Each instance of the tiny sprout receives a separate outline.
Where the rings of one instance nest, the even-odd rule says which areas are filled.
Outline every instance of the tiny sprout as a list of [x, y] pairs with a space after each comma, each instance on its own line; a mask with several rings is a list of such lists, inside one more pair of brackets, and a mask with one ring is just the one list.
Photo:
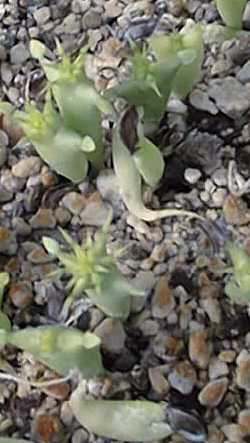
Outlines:
[[57, 274], [61, 275], [65, 273], [71, 275], [67, 288], [71, 292], [65, 302], [63, 310], [63, 316], [67, 315], [68, 310], [72, 302], [76, 297], [85, 292], [96, 305], [108, 315], [113, 317], [125, 319], [128, 315], [130, 310], [130, 300], [131, 296], [145, 295], [141, 291], [133, 287], [123, 276], [118, 269], [115, 263], [115, 257], [108, 254], [106, 248], [108, 230], [112, 217], [111, 213], [102, 230], [96, 235], [96, 240], [92, 240], [90, 235], [87, 236], [86, 244], [82, 246], [78, 245], [64, 230], [60, 230], [65, 240], [73, 251], [69, 253], [63, 251], [56, 241], [47, 237], [43, 237], [43, 243], [48, 252], [58, 258], [61, 266]]

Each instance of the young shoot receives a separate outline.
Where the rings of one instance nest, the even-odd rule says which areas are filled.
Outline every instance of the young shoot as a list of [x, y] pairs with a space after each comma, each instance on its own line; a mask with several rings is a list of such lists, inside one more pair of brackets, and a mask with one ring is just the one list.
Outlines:
[[86, 243], [81, 246], [72, 239], [64, 230], [60, 230], [65, 240], [71, 248], [72, 252], [65, 252], [55, 240], [47, 237], [43, 237], [43, 244], [47, 251], [58, 259], [60, 263], [60, 268], [57, 275], [67, 274], [71, 276], [67, 288], [71, 292], [65, 302], [63, 310], [63, 318], [67, 315], [69, 307], [75, 298], [80, 295], [85, 294], [105, 313], [110, 316], [115, 318], [126, 319], [130, 311], [131, 296], [140, 296], [145, 294], [143, 292], [133, 287], [131, 283], [123, 276], [116, 266], [114, 257], [107, 253], [107, 249], [106, 245], [107, 241], [108, 230], [111, 220], [111, 215], [103, 228], [97, 235], [95, 241], [88, 235]]

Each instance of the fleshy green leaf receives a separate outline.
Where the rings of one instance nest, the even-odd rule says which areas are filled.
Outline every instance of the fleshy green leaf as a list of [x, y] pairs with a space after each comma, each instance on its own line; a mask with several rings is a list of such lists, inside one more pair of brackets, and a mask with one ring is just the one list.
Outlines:
[[46, 52], [46, 47], [43, 43], [38, 40], [32, 39], [30, 42], [30, 47], [29, 45], [30, 52], [32, 57], [37, 59], [39, 60], [43, 58]]
[[165, 406], [164, 404], [147, 401], [132, 400], [126, 401], [98, 400], [85, 400], [81, 393], [80, 387], [71, 395], [70, 405], [74, 414], [81, 425], [85, 427], [89, 432], [93, 432], [99, 436], [123, 441], [136, 442], [154, 441], [165, 438], [173, 432], [170, 427], [166, 422]]
[[93, 290], [87, 290], [86, 292], [92, 301], [107, 315], [119, 319], [126, 320], [129, 314], [130, 310], [131, 300], [131, 296], [144, 296], [145, 292], [136, 288], [130, 283], [122, 275], [118, 270], [114, 269], [107, 274], [103, 279], [100, 290], [99, 294]]
[[142, 107], [144, 111], [144, 120], [146, 124], [152, 122], [159, 122], [161, 119], [166, 109], [167, 101], [171, 92], [171, 88], [172, 82], [180, 65], [180, 62], [176, 54], [170, 56], [161, 63], [149, 63], [145, 53], [141, 54], [136, 50], [132, 58], [133, 70], [131, 78], [123, 82], [117, 86], [107, 91], [107, 97], [116, 97], [118, 96], [124, 98], [128, 103], [137, 107]]
[[167, 36], [154, 36], [149, 39], [149, 43], [154, 51], [159, 62], [162, 64], [171, 57], [175, 57], [179, 58], [179, 68], [174, 78], [171, 86], [174, 93], [181, 98], [185, 98], [187, 94], [191, 91], [194, 85], [201, 78], [201, 68], [204, 56], [203, 29], [201, 25], [195, 24], [192, 20], [188, 20], [185, 26], [180, 33]]
[[139, 149], [137, 149], [133, 155], [133, 158], [140, 173], [147, 184], [151, 186], [155, 186], [160, 180], [163, 174], [165, 165], [163, 157], [160, 151], [151, 141], [144, 137], [139, 140], [138, 145]]
[[55, 325], [57, 326], [44, 326], [33, 328], [27, 328], [17, 331], [11, 332], [3, 336], [2, 341], [0, 335], [0, 342], [11, 344], [31, 353], [40, 361], [52, 369], [63, 375], [68, 375], [69, 371], [77, 369], [84, 378], [100, 375], [103, 371], [99, 349], [100, 343], [100, 339], [92, 333], [83, 333], [76, 329]]
[[0, 312], [0, 328], [1, 330], [5, 330], [7, 332], [11, 331], [11, 323], [7, 315], [1, 311]]
[[88, 162], [85, 154], [81, 149], [82, 138], [78, 134], [69, 131], [62, 127], [52, 138], [46, 138], [43, 142], [33, 141], [34, 146], [41, 157], [54, 169], [60, 174], [74, 182], [79, 182], [84, 180], [87, 174], [88, 168]]
[[87, 136], [85, 136], [82, 141], [81, 147], [80, 147], [83, 152], [87, 153], [95, 151], [96, 147], [96, 146], [93, 139], [91, 137]]
[[215, 1], [218, 11], [226, 25], [229, 27], [237, 29], [242, 29], [242, 19], [245, 7], [247, 3], [247, 0], [215, 0]]
[[57, 256], [58, 253], [60, 249], [58, 242], [48, 237], [43, 237], [42, 240], [44, 246], [48, 253], [52, 255]]

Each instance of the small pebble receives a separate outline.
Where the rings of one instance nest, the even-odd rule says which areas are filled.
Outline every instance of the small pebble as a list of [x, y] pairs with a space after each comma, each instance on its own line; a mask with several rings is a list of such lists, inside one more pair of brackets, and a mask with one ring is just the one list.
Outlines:
[[228, 388], [228, 380], [226, 377], [218, 379], [212, 381], [205, 385], [205, 386], [200, 392], [198, 397], [201, 404], [208, 407], [214, 407], [218, 406], [221, 402]]
[[22, 309], [26, 307], [32, 303], [33, 299], [33, 293], [31, 283], [27, 281], [19, 281], [19, 282], [11, 284], [9, 289], [8, 294], [14, 306], [15, 306]]
[[169, 382], [172, 387], [183, 394], [183, 395], [187, 395], [191, 393], [196, 383], [197, 379], [196, 372], [195, 370], [189, 361], [185, 361], [177, 363], [173, 371], [169, 373], [168, 380]]
[[207, 340], [208, 336], [206, 331], [198, 331], [192, 333], [189, 340], [189, 354], [191, 361], [201, 369], [205, 369], [208, 365], [210, 357], [210, 353], [209, 344]]
[[250, 354], [246, 350], [242, 350], [237, 358], [236, 363], [237, 361], [236, 381], [237, 385], [242, 389], [243, 389], [248, 392], [250, 392]]
[[169, 286], [168, 281], [165, 277], [160, 277], [156, 285], [155, 291], [152, 300], [152, 314], [154, 318], [167, 318], [175, 306], [175, 301], [172, 290]]
[[38, 229], [53, 228], [56, 226], [56, 220], [52, 210], [44, 208], [40, 208], [35, 215], [32, 216], [29, 222], [34, 229]]
[[124, 347], [126, 336], [123, 325], [121, 321], [107, 318], [95, 329], [95, 334], [101, 338], [102, 346], [104, 350], [108, 352], [117, 354], [121, 353]]
[[41, 166], [41, 161], [39, 157], [33, 156], [31, 156], [21, 160], [13, 166], [12, 167], [12, 174], [16, 177], [23, 178], [27, 178], [36, 174], [39, 173]]

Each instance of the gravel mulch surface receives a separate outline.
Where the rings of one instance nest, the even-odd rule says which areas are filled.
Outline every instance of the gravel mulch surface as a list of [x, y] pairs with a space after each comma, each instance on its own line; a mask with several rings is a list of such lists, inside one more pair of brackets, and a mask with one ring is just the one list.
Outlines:
[[[153, 194], [147, 192], [144, 199], [153, 207], [173, 207], [194, 210], [212, 222], [206, 226], [183, 218], [162, 220], [148, 224], [133, 217], [123, 205], [109, 159], [97, 178], [75, 185], [55, 174], [38, 156], [31, 145], [20, 141], [17, 129], [0, 119], [0, 269], [10, 273], [11, 281], [5, 296], [4, 309], [15, 328], [57, 323], [66, 293], [63, 282], [56, 285], [44, 278], [58, 266], [44, 251], [40, 239], [45, 235], [60, 239], [59, 226], [64, 227], [79, 242], [89, 228], [93, 233], [101, 226], [111, 206], [114, 213], [109, 240], [110, 249], [126, 245], [125, 251], [118, 261], [120, 270], [146, 291], [145, 297], [135, 301], [129, 319], [124, 323], [108, 318], [88, 300], [74, 306], [72, 313], [72, 325], [83, 331], [89, 330], [102, 337], [102, 355], [107, 374], [104, 379], [88, 381], [85, 388], [96, 398], [167, 400], [170, 404], [198, 412], [207, 429], [209, 443], [250, 442], [250, 321], [247, 307], [232, 304], [224, 292], [225, 276], [221, 271], [229, 261], [224, 242], [230, 239], [244, 245], [250, 254], [250, 205], [248, 179], [250, 175], [250, 87], [249, 38], [207, 45], [202, 79], [185, 102], [171, 102], [165, 123], [168, 130], [166, 142], [172, 153], [167, 160], [164, 178]], [[59, 38], [67, 53], [76, 53], [88, 40], [90, 47], [86, 70], [98, 89], [107, 89], [127, 74], [122, 55], [128, 36], [141, 38], [151, 32], [164, 33], [181, 29], [188, 17], [203, 23], [221, 22], [212, 1], [187, 0], [187, 11], [183, 13], [179, 0], [154, 1], [104, 0], [0, 0], [0, 97], [21, 108], [28, 93], [31, 99], [39, 101], [44, 78], [40, 67], [29, 55], [29, 39], [39, 39], [55, 52], [55, 37]], [[73, 417], [68, 402], [71, 388], [69, 383], [41, 391], [22, 384], [0, 382], [0, 435], [31, 439], [35, 442], [58, 443], [64, 441], [75, 443], [105, 441], [84, 430]], [[54, 375], [29, 354], [7, 347], [1, 356], [20, 376], [34, 380]], [[179, 434], [174, 434], [166, 441], [170, 443], [185, 442]], [[109, 138], [109, 122], [104, 120], [107, 142]]]

